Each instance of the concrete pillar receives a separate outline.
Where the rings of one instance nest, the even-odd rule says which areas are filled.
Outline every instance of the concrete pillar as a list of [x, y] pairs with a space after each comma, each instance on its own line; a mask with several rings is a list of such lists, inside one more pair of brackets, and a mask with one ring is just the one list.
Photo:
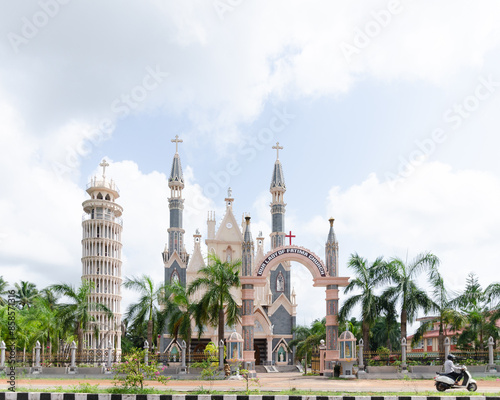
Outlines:
[[244, 343], [243, 350], [244, 368], [249, 371], [250, 376], [255, 376], [255, 363], [254, 340], [254, 284], [243, 284], [242, 291], [242, 330]]
[[148, 358], [149, 348], [149, 344], [147, 340], [144, 343], [144, 348], [145, 352], [144, 359], [145, 365], [148, 365]]
[[404, 336], [401, 340], [401, 349], [402, 355], [401, 364], [402, 370], [403, 372], [407, 372], [407, 364], [406, 360], [407, 346], [407, 342], [405, 337]]
[[70, 366], [74, 368], [75, 366], [76, 368], [76, 351], [77, 347], [75, 341], [72, 341], [70, 348], [71, 358], [71, 364]]
[[333, 377], [335, 361], [339, 359], [340, 353], [337, 347], [338, 331], [338, 295], [339, 291], [337, 285], [328, 285], [326, 289], [326, 357], [325, 376]]
[[365, 373], [364, 358], [364, 342], [362, 338], [359, 340], [358, 349], [358, 376], [359, 374], [363, 374]]
[[276, 364], [273, 362], [272, 355], [272, 336], [267, 336], [267, 359], [272, 365]]
[[75, 374], [77, 373], [76, 360], [76, 351], [77, 347], [75, 341], [72, 341], [71, 345], [70, 346], [70, 365], [67, 372], [69, 374]]
[[322, 375], [324, 374], [325, 366], [326, 348], [325, 341], [322, 339], [320, 342], [319, 350], [320, 356], [320, 375]]
[[450, 341], [449, 337], [446, 337], [444, 341], [444, 346], [445, 360], [444, 360], [445, 362], [450, 352]]
[[494, 339], [490, 336], [488, 340], [489, 363], [489, 372], [492, 373], [496, 373], [497, 371], [496, 366], [494, 362], [494, 348], [493, 350], [494, 343]]
[[0, 369], [3, 369], [5, 365], [5, 352], [6, 346], [4, 341], [1, 341], [0, 344]]
[[219, 370], [223, 370], [224, 368], [224, 344], [223, 340], [220, 340], [219, 345]]
[[35, 367], [40, 367], [40, 354], [41, 346], [39, 341], [37, 341], [35, 347]]
[[108, 343], [108, 354], [107, 365], [107, 369], [109, 370], [111, 369], [112, 359], [113, 346], [110, 340]]
[[181, 344], [181, 367], [180, 374], [184, 374], [187, 373], [186, 358], [186, 348], [187, 346], [185, 341], [183, 340]]

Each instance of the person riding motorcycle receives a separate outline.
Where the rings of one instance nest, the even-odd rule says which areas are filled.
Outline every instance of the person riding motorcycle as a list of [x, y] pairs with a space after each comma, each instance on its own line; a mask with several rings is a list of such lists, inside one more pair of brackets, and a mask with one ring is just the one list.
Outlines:
[[453, 361], [455, 360], [455, 356], [451, 354], [447, 355], [447, 359], [444, 364], [444, 369], [445, 369], [444, 373], [453, 379], [458, 383], [458, 382], [462, 377], [463, 376], [462, 369], [460, 366], [455, 366], [455, 365]]

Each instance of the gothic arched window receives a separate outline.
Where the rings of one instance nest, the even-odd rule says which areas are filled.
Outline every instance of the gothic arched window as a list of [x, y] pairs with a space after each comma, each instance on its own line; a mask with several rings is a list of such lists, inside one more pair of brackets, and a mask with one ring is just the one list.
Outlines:
[[285, 288], [285, 280], [283, 275], [280, 271], [276, 279], [276, 291], [279, 292], [284, 292]]
[[176, 283], [180, 282], [180, 278], [178, 273], [177, 270], [174, 270], [171, 275], [171, 277], [170, 282], [172, 283]]

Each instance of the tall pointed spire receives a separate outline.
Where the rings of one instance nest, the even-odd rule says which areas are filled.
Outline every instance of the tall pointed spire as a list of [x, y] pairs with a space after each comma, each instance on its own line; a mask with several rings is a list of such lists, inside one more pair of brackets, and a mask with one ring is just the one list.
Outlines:
[[169, 187], [179, 186], [184, 187], [184, 182], [182, 168], [179, 154], [178, 153], [178, 144], [183, 142], [183, 140], [179, 139], [177, 134], [175, 138], [170, 141], [176, 143], [176, 152], [173, 159], [171, 171], [169, 179]]
[[284, 240], [285, 236], [284, 229], [285, 231], [284, 216], [285, 212], [284, 193], [286, 192], [286, 188], [282, 166], [279, 160], [279, 150], [284, 148], [277, 143], [272, 148], [277, 150], [277, 158], [274, 166], [270, 189], [272, 196], [271, 208], [272, 222], [271, 245], [273, 249], [284, 245]]
[[329, 219], [330, 224], [330, 228], [325, 247], [325, 255], [327, 271], [330, 276], [338, 276], [338, 244], [334, 230], [333, 226], [334, 222], [334, 217]]
[[180, 140], [177, 134], [175, 138], [170, 141], [176, 144], [176, 151], [173, 160], [170, 176], [168, 181], [168, 185], [171, 190], [170, 196], [168, 199], [170, 214], [170, 226], [168, 229], [168, 253], [163, 254], [164, 262], [167, 262], [174, 253], [177, 252], [183, 261], [187, 263], [187, 255], [184, 248], [184, 239], [183, 218], [184, 200], [182, 197], [182, 190], [184, 187], [184, 181], [183, 177], [180, 157], [178, 151], [178, 144], [183, 142]]
[[280, 161], [279, 160], [279, 150], [284, 148], [282, 147], [284, 146], [279, 146], [279, 141], [275, 144], [277, 145], [272, 147], [272, 148], [277, 150], [277, 158], [274, 167], [272, 179], [270, 188], [271, 192], [273, 189], [280, 188], [284, 190], [282, 191], [286, 191], [286, 187], [285, 182], [282, 165]]
[[245, 219], [246, 225], [244, 233], [244, 239], [242, 245], [242, 276], [251, 276], [252, 274], [253, 259], [254, 253], [254, 244], [250, 228], [250, 216], [246, 216]]

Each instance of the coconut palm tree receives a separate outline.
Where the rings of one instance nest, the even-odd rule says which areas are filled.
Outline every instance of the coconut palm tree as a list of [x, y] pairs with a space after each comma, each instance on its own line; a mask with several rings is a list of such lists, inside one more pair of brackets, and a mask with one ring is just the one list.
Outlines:
[[385, 264], [382, 257], [378, 257], [371, 265], [368, 265], [368, 261], [360, 256], [356, 253], [350, 255], [351, 256], [348, 262], [348, 267], [354, 271], [356, 276], [351, 280], [344, 290], [344, 294], [359, 290], [361, 293], [353, 295], [345, 301], [339, 312], [339, 319], [345, 321], [349, 315], [356, 306], [361, 306], [362, 332], [363, 340], [365, 348], [369, 350], [369, 338], [370, 328], [374, 323], [379, 315], [380, 309], [380, 297], [374, 293], [379, 284], [384, 281], [384, 276], [380, 273]]
[[201, 275], [193, 281], [190, 285], [187, 292], [190, 296], [198, 290], [204, 290], [200, 303], [201, 313], [199, 322], [203, 324], [208, 323], [214, 326], [218, 325], [218, 341], [224, 340], [225, 317], [228, 325], [232, 326], [239, 322], [239, 308], [231, 292], [231, 288], [240, 288], [239, 267], [241, 264], [241, 260], [222, 262], [218, 256], [212, 253], [208, 255], [208, 261], [207, 266], [202, 267], [197, 274]]
[[3, 279], [3, 276], [0, 276], [0, 306], [5, 305], [7, 302], [5, 298], [4, 297], [8, 292], [7, 290], [8, 282]]
[[404, 261], [399, 258], [392, 258], [390, 262], [385, 266], [383, 273], [387, 280], [396, 285], [386, 289], [382, 295], [389, 300], [399, 304], [400, 308], [401, 328], [401, 338], [407, 338], [407, 324], [414, 322], [420, 309], [429, 312], [433, 306], [433, 302], [426, 292], [418, 287], [416, 280], [421, 273], [427, 272], [431, 277], [439, 265], [439, 261], [438, 257], [430, 253], [419, 255], [409, 263]]
[[318, 349], [321, 341], [326, 339], [326, 317], [321, 320], [317, 319], [311, 323], [311, 327], [303, 326], [298, 326], [292, 330], [294, 337], [288, 344], [288, 348], [295, 348], [295, 359], [297, 360], [306, 359], [305, 367], [307, 373], [307, 364], [313, 351]]
[[157, 335], [164, 327], [166, 320], [166, 314], [162, 308], [168, 306], [168, 290], [165, 284], [155, 285], [152, 278], [146, 275], [139, 277], [126, 278], [123, 284], [125, 288], [134, 290], [138, 292], [140, 296], [138, 302], [131, 304], [127, 310], [125, 317], [127, 321], [136, 326], [143, 325], [147, 325], [147, 339], [150, 346], [154, 345], [153, 338], [153, 334]]
[[15, 295], [16, 301], [19, 304], [20, 308], [30, 307], [33, 303], [34, 300], [39, 294], [35, 284], [25, 281], [20, 281], [20, 283], [15, 283], [15, 287], [17, 290]]
[[84, 331], [90, 329], [90, 324], [96, 320], [91, 312], [103, 312], [110, 320], [114, 315], [105, 304], [88, 301], [94, 287], [94, 282], [84, 280], [80, 286], [76, 288], [68, 284], [54, 284], [48, 288], [55, 293], [69, 298], [70, 302], [59, 305], [58, 313], [63, 329], [70, 329], [74, 332], [76, 331], [78, 339], [78, 347], [77, 351], [81, 354], [83, 347], [83, 337]]
[[444, 349], [445, 330], [450, 325], [452, 330], [458, 330], [462, 328], [466, 322], [463, 313], [456, 311], [451, 302], [450, 295], [444, 284], [444, 280], [437, 268], [431, 270], [429, 276], [429, 281], [432, 291], [431, 297], [433, 302], [432, 306], [432, 310], [437, 313], [436, 318], [422, 323], [415, 333], [412, 340], [413, 345], [417, 344], [423, 336], [434, 324], [438, 323], [439, 327], [438, 346], [438, 351], [442, 353]]
[[187, 289], [178, 282], [174, 282], [167, 287], [168, 291], [170, 293], [170, 301], [167, 306], [165, 312], [168, 318], [167, 329], [176, 341], [179, 336], [186, 342], [188, 350], [190, 347], [192, 332], [192, 321], [194, 321], [196, 325], [199, 338], [203, 332], [203, 324], [200, 322], [202, 309], [199, 303], [192, 302], [188, 293]]

